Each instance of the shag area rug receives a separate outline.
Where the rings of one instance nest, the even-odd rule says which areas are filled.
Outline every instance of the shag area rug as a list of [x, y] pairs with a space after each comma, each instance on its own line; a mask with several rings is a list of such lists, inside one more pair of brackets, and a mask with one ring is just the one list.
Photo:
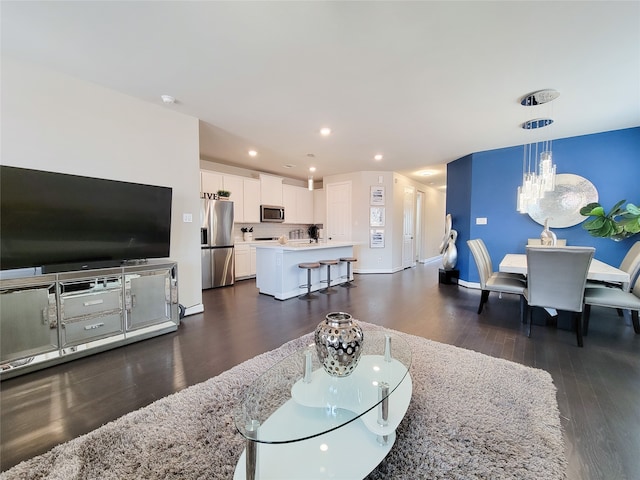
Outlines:
[[[398, 428], [396, 442], [388, 456], [367, 478], [372, 479], [564, 479], [566, 463], [555, 388], [548, 372], [392, 330], [407, 340], [412, 350], [413, 395], [406, 416]], [[89, 433], [54, 448], [49, 452], [24, 462], [1, 474], [1, 480], [24, 479], [231, 479], [238, 459], [245, 446], [244, 438], [236, 431], [232, 416], [233, 408], [247, 386], [270, 366], [294, 351], [313, 342], [311, 333], [251, 359], [211, 379], [159, 400], [146, 407], [128, 414]], [[377, 326], [360, 321], [365, 330], [385, 330]]]

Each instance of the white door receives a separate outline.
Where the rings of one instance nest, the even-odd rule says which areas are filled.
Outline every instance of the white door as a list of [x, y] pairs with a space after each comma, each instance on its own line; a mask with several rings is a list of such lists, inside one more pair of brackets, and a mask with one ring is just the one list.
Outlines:
[[341, 182], [326, 185], [326, 202], [327, 207], [326, 214], [325, 237], [330, 241], [351, 241], [352, 232], [351, 219], [351, 182]]
[[415, 240], [415, 261], [420, 262], [424, 257], [422, 253], [423, 245], [424, 241], [423, 234], [424, 227], [423, 226], [423, 220], [424, 212], [423, 208], [424, 202], [424, 192], [420, 191], [417, 191], [416, 203]]
[[414, 248], [414, 243], [415, 229], [414, 224], [415, 200], [415, 190], [413, 187], [405, 186], [404, 189], [403, 214], [403, 244], [402, 248], [403, 268], [413, 267], [415, 265]]

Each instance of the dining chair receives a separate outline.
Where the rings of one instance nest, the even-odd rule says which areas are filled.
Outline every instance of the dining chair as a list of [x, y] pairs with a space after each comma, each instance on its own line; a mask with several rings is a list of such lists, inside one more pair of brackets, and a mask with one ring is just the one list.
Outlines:
[[[618, 268], [630, 274], [629, 288], [633, 285], [640, 272], [640, 241], [636, 241], [627, 252], [620, 265]], [[623, 287], [619, 284], [610, 282], [588, 280], [586, 286], [588, 288], [596, 288], [611, 287], [620, 289]]]
[[490, 292], [509, 293], [520, 295], [521, 309], [521, 317], [524, 322], [524, 303], [523, 294], [526, 283], [522, 275], [493, 271], [491, 259], [485, 244], [481, 239], [471, 239], [466, 242], [469, 247], [473, 256], [479, 273], [481, 290], [481, 298], [477, 313], [481, 314], [485, 303], [487, 302]]
[[586, 281], [589, 267], [595, 251], [594, 247], [572, 247], [526, 246], [527, 264], [527, 284], [523, 295], [526, 301], [528, 328], [528, 336], [531, 337], [532, 317], [532, 307], [552, 308], [572, 313], [576, 332], [577, 343], [579, 347], [583, 347], [582, 319]]
[[[527, 245], [532, 246], [538, 246], [542, 245], [542, 242], [540, 238], [529, 238], [527, 242]], [[557, 239], [555, 247], [556, 246], [557, 246], [561, 247], [566, 246], [566, 239]]]
[[631, 292], [626, 292], [618, 288], [586, 288], [584, 298], [585, 307], [584, 308], [584, 335], [588, 335], [589, 319], [592, 306], [598, 306], [618, 309], [619, 310], [626, 309], [631, 311], [632, 322], [635, 333], [640, 335], [640, 323], [639, 319], [640, 303], [640, 278], [636, 278], [634, 286]]

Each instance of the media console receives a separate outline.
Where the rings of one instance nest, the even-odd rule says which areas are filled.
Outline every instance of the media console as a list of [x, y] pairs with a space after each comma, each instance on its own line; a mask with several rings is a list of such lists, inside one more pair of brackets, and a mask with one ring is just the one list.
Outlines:
[[67, 361], [176, 330], [180, 322], [177, 288], [177, 263], [165, 260], [151, 260], [145, 263], [118, 267], [36, 275], [20, 278], [0, 280], [0, 380], [5, 379]]

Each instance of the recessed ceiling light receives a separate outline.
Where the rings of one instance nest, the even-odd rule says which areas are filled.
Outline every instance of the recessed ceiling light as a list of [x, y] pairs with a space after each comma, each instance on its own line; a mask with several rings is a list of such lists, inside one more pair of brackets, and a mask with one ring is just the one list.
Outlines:
[[430, 176], [434, 174], [434, 172], [432, 171], [427, 170], [420, 172], [419, 175], [424, 176]]
[[331, 133], [331, 129], [327, 127], [324, 127], [320, 129], [320, 134], [323, 136], [329, 136]]
[[258, 156], [257, 155], [257, 151], [253, 150], [249, 150], [248, 152], [249, 156], [254, 157]]
[[166, 104], [171, 104], [175, 103], [175, 99], [173, 96], [167, 95], [161, 95], [161, 97], [162, 101]]
[[381, 154], [376, 154], [374, 157], [375, 160], [378, 161], [382, 160], [383, 159], [383, 155]]
[[316, 167], [313, 167], [313, 166], [309, 168], [310, 173], [311, 172], [315, 172], [316, 171]]

